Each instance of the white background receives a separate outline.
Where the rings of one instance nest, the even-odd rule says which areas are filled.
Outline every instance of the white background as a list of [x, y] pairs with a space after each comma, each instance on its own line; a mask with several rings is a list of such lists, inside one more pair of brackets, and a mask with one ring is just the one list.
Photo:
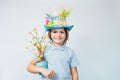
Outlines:
[[73, 29], [70, 33], [70, 37], [68, 42], [68, 46], [72, 48], [73, 48], [76, 53], [80, 63], [80, 80], [120, 80], [120, 23], [119, 25], [120, 19], [120, 1], [118, 0], [0, 0], [0, 80], [40, 80], [38, 75], [32, 74], [28, 72], [27, 73], [26, 67], [29, 62], [32, 58], [33, 56], [24, 49], [25, 41], [28, 35], [27, 35], [30, 30], [35, 26], [39, 27], [41, 32], [43, 31], [43, 26], [45, 23], [44, 19], [45, 13], [50, 11], [54, 8], [65, 7], [69, 9], [73, 9], [73, 11], [68, 19], [69, 23], [74, 24], [74, 28]]

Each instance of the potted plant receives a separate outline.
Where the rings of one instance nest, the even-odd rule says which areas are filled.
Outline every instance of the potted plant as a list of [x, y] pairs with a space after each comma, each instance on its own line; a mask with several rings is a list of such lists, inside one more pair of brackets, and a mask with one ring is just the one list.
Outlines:
[[35, 55], [38, 60], [39, 58], [39, 60], [36, 64], [37, 66], [45, 68], [48, 68], [48, 63], [49, 62], [45, 61], [44, 56], [44, 52], [47, 47], [48, 46], [50, 41], [49, 40], [46, 36], [46, 31], [40, 38], [40, 33], [38, 31], [36, 27], [30, 32], [29, 33], [29, 34], [31, 38], [31, 40], [26, 39], [29, 44], [29, 46], [27, 45], [24, 47], [31, 52], [31, 53]]

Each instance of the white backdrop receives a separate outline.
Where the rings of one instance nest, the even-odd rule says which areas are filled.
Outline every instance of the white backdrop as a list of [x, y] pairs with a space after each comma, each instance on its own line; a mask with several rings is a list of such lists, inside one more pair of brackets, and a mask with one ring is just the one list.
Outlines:
[[32, 74], [28, 72], [27, 73], [26, 67], [29, 62], [32, 58], [33, 56], [24, 49], [25, 41], [28, 35], [27, 35], [30, 30], [35, 26], [39, 27], [42, 31], [45, 20], [44, 17], [46, 12], [51, 11], [52, 8], [58, 8], [62, 6], [71, 9], [72, 7], [73, 11], [68, 19], [69, 23], [73, 23], [75, 27], [73, 29], [70, 33], [70, 37], [68, 42], [68, 46], [74, 49], [79, 59], [80, 65], [80, 80], [120, 80], [120, 34], [120, 23], [119, 25], [120, 19], [120, 1], [118, 0], [0, 0], [0, 80], [40, 80], [38, 75]]

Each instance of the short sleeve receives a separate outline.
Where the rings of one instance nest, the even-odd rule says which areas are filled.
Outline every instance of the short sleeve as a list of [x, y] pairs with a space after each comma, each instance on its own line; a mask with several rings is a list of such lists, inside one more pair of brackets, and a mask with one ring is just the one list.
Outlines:
[[72, 51], [70, 61], [70, 67], [77, 67], [79, 63], [78, 64], [78, 60], [75, 53], [73, 52], [75, 51]]

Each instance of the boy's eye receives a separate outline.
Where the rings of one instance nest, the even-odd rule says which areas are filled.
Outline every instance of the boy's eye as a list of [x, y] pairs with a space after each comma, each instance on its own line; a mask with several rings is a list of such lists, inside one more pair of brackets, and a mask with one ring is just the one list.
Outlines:
[[58, 33], [55, 31], [53, 31], [53, 33]]
[[65, 32], [61, 32], [59, 33], [63, 33]]

